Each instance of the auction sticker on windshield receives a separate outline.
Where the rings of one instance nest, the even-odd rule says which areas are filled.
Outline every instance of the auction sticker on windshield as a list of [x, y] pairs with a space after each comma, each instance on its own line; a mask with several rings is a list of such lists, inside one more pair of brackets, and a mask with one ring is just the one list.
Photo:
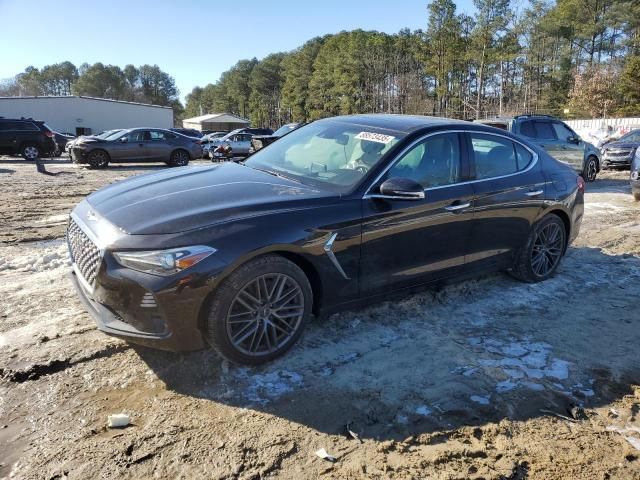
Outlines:
[[356, 135], [355, 138], [360, 140], [364, 140], [387, 144], [396, 138], [393, 136], [370, 132], [363, 131]]

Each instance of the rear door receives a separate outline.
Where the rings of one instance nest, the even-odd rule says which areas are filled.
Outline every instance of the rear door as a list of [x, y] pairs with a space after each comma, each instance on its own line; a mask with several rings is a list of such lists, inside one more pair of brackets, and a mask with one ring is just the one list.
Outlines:
[[162, 161], [164, 162], [169, 161], [171, 152], [173, 147], [170, 141], [172, 136], [170, 133], [159, 130], [152, 130], [149, 132], [150, 136], [150, 140], [147, 144], [148, 153], [146, 159], [150, 161]]
[[472, 160], [472, 174], [476, 179], [471, 183], [474, 191], [473, 204], [474, 217], [467, 259], [467, 263], [471, 266], [478, 262], [499, 264], [510, 262], [513, 251], [523, 246], [526, 241], [532, 224], [543, 207], [545, 197], [546, 181], [535, 153], [523, 144], [501, 135], [476, 132], [467, 132], [467, 138]]
[[[372, 187], [363, 200], [363, 221], [360, 276], [362, 294], [366, 296], [436, 280], [453, 274], [463, 267], [471, 230], [473, 187], [464, 181], [466, 164], [464, 159], [461, 133], [442, 133], [424, 137], [399, 156], [397, 161]], [[394, 177], [409, 178], [425, 186], [425, 195], [424, 199], [402, 200], [390, 198], [380, 198], [377, 194], [380, 184], [386, 180]]]

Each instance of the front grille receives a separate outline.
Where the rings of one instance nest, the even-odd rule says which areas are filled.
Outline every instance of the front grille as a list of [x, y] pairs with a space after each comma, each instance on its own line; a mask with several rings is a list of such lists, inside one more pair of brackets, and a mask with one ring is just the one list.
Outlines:
[[89, 285], [93, 285], [101, 262], [101, 256], [98, 248], [81, 229], [71, 217], [67, 231], [67, 240], [72, 260], [76, 265], [84, 278]]
[[625, 158], [631, 156], [632, 150], [630, 149], [626, 149], [622, 150], [608, 150], [605, 152], [605, 156], [608, 157], [620, 157]]

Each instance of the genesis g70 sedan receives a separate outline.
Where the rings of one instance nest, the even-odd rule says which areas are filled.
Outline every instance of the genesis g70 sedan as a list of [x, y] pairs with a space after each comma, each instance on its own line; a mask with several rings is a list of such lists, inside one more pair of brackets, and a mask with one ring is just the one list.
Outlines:
[[232, 362], [257, 365], [283, 354], [298, 340], [309, 317], [361, 305], [394, 293], [479, 272], [505, 270], [524, 282], [541, 282], [554, 274], [570, 242], [578, 235], [583, 213], [584, 179], [527, 140], [491, 127], [460, 121], [415, 116], [359, 115], [318, 120], [294, 131], [261, 150], [244, 163], [228, 163], [172, 169], [116, 182], [88, 196], [72, 212], [67, 236], [73, 268], [72, 277], [82, 302], [104, 332], [135, 342], [171, 350], [192, 350], [211, 345]]

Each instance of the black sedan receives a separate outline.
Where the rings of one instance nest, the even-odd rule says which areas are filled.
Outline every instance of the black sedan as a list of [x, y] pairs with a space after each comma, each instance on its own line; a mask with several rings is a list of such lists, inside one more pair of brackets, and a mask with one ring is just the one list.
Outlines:
[[319, 315], [385, 298], [392, 293], [479, 272], [505, 270], [524, 282], [538, 282], [553, 276], [570, 242], [577, 237], [583, 215], [584, 181], [572, 170], [527, 141], [498, 129], [465, 122], [415, 116], [364, 115], [323, 119], [295, 130], [241, 164], [227, 163], [165, 171], [117, 182], [87, 197], [72, 212], [67, 236], [73, 268], [72, 276], [81, 300], [104, 332], [147, 345], [172, 350], [189, 350], [211, 345], [232, 362], [259, 364], [281, 355], [298, 340], [311, 314]]

